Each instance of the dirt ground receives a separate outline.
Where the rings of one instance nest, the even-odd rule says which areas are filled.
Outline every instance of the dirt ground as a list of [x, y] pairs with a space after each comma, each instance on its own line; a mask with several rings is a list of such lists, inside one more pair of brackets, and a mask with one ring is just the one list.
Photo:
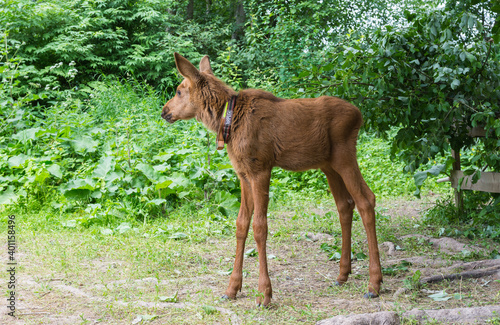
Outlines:
[[[19, 268], [17, 275], [16, 319], [8, 315], [5, 307], [0, 316], [0, 324], [252, 324], [256, 323], [269, 324], [312, 323], [332, 316], [388, 311], [401, 314], [412, 309], [436, 309], [479, 306], [500, 305], [500, 264], [493, 261], [475, 264], [470, 254], [483, 257], [492, 250], [499, 251], [500, 246], [490, 242], [486, 247], [463, 240], [437, 238], [421, 235], [416, 228], [414, 234], [395, 236], [396, 240], [380, 243], [382, 268], [393, 269], [393, 274], [385, 275], [380, 297], [369, 300], [362, 298], [368, 282], [368, 260], [354, 261], [349, 282], [341, 287], [333, 286], [338, 270], [338, 262], [329, 261], [319, 244], [332, 242], [332, 236], [321, 232], [295, 233], [292, 225], [289, 236], [270, 237], [268, 247], [270, 276], [273, 286], [273, 301], [267, 309], [256, 308], [255, 303], [258, 274], [258, 261], [256, 257], [245, 258], [243, 290], [233, 302], [218, 299], [226, 288], [229, 276], [225, 271], [231, 268], [234, 251], [234, 239], [217, 238], [198, 245], [205, 249], [201, 254], [202, 261], [189, 261], [163, 276], [146, 276], [129, 271], [136, 262], [126, 256], [120, 259], [104, 254], [98, 258], [84, 260], [77, 265], [70, 263], [63, 268], [50, 266], [58, 257], [40, 255], [37, 245], [52, 245], [43, 238], [35, 239], [18, 250]], [[387, 216], [398, 216], [398, 220], [416, 218], [426, 205], [413, 202], [386, 202], [383, 209]], [[427, 277], [484, 269], [499, 267], [496, 272], [473, 278], [417, 284]], [[277, 224], [292, 223], [290, 214], [285, 213], [270, 221], [270, 228], [285, 229]], [[7, 276], [0, 278], [1, 288], [7, 288]], [[404, 319], [402, 323], [417, 324], [412, 319]], [[421, 272], [413, 283], [407, 279]], [[441, 293], [441, 300], [428, 297]], [[7, 256], [2, 256], [2, 264], [7, 265]], [[246, 249], [255, 247], [251, 240]]]

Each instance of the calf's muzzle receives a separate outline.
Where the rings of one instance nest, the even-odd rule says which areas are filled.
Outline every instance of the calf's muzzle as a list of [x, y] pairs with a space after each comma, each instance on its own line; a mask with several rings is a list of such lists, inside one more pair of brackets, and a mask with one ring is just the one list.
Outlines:
[[172, 113], [169, 113], [168, 105], [168, 101], [163, 107], [161, 114], [161, 117], [167, 121], [167, 122], [171, 123], [175, 122], [172, 119]]

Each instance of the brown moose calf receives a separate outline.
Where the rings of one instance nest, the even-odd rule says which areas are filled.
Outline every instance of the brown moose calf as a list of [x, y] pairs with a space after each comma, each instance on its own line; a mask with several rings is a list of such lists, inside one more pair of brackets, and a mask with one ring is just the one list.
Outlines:
[[237, 93], [214, 76], [207, 55], [200, 61], [200, 70], [176, 52], [175, 60], [178, 71], [185, 78], [177, 89], [176, 95], [164, 105], [161, 116], [169, 122], [195, 118], [211, 130], [218, 133], [219, 147], [226, 143], [229, 157], [241, 183], [241, 205], [236, 223], [237, 248], [233, 271], [224, 298], [235, 298], [242, 285], [242, 268], [245, 243], [253, 213], [253, 229], [259, 255], [259, 274], [258, 289], [262, 296], [256, 299], [258, 304], [268, 305], [272, 296], [272, 289], [267, 267], [266, 242], [268, 233], [267, 216], [271, 170], [275, 166], [294, 171], [304, 171], [310, 169], [320, 169], [325, 173], [338, 210], [342, 231], [342, 252], [340, 262], [340, 272], [336, 283], [340, 285], [346, 282], [351, 271], [351, 229], [354, 206], [359, 210], [366, 232], [369, 249], [369, 283], [367, 297], [378, 297], [382, 278], [375, 226], [375, 197], [361, 175], [356, 158], [356, 142], [362, 119], [359, 109], [342, 99], [327, 96], [314, 99], [282, 99], [264, 91], [252, 89], [243, 90]]

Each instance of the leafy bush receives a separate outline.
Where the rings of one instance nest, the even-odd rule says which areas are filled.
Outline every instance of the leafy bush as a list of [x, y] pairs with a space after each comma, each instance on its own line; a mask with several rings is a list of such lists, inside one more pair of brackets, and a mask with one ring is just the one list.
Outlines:
[[[302, 96], [307, 94], [340, 96], [354, 102], [362, 109], [367, 128], [386, 138], [396, 126], [398, 132], [392, 139], [391, 157], [399, 161], [404, 161], [406, 172], [415, 173], [420, 168], [426, 170], [415, 175], [418, 196], [421, 185], [427, 176], [448, 173], [452, 167], [451, 150], [462, 151], [462, 167], [470, 174], [483, 170], [500, 172], [499, 138], [500, 134], [500, 65], [499, 61], [500, 45], [494, 42], [498, 35], [498, 7], [487, 1], [450, 1], [443, 7], [424, 6], [413, 10], [404, 11], [405, 20], [401, 23], [376, 28], [368, 32], [362, 30], [350, 33], [324, 51], [324, 61], [320, 63], [304, 59], [300, 64], [302, 71], [291, 80], [291, 92]], [[484, 127], [487, 136], [477, 139], [469, 136], [471, 127]], [[499, 211], [494, 204], [484, 211]], [[490, 195], [483, 203], [495, 201], [494, 196]], [[437, 162], [430, 167], [429, 162]]]
[[[208, 19], [202, 16], [188, 21], [180, 8], [184, 8], [185, 1], [165, 1], [151, 0], [133, 1], [125, 0], [88, 2], [51, 0], [39, 3], [28, 0], [9, 0], [4, 2], [0, 17], [0, 25], [3, 33], [8, 34], [10, 42], [18, 46], [18, 56], [29, 69], [25, 69], [29, 78], [20, 80], [17, 90], [21, 96], [37, 89], [50, 98], [56, 98], [55, 90], [73, 89], [94, 79], [100, 74], [130, 76], [140, 80], [145, 80], [161, 89], [171, 89], [176, 86], [175, 67], [172, 57], [174, 50], [190, 57], [200, 57], [205, 54], [215, 54], [225, 48], [224, 40], [229, 39], [232, 31], [226, 20], [233, 17], [222, 14]], [[214, 5], [214, 11], [226, 12], [225, 4]]]
[[[309, 93], [335, 95], [355, 100], [363, 111], [367, 127], [383, 134], [396, 126], [401, 128], [393, 139], [392, 155], [405, 162], [409, 171], [413, 172], [420, 166], [440, 155], [449, 156], [450, 149], [471, 148], [479, 143], [467, 135], [471, 127], [479, 125], [485, 126], [488, 136], [480, 141], [484, 146], [485, 151], [477, 151], [478, 163], [487, 163], [492, 170], [500, 170], [497, 159], [498, 147], [496, 136], [500, 134], [500, 126], [498, 118], [500, 95], [500, 65], [497, 59], [500, 46], [490, 41], [492, 25], [483, 25], [480, 19], [467, 8], [446, 10], [440, 8], [406, 12], [406, 24], [401, 26], [387, 26], [367, 34], [355, 33], [347, 36], [341, 44], [326, 53], [327, 58], [322, 66], [304, 66], [304, 72], [297, 77], [303, 84], [295, 90]], [[304, 77], [308, 83], [303, 86]]]

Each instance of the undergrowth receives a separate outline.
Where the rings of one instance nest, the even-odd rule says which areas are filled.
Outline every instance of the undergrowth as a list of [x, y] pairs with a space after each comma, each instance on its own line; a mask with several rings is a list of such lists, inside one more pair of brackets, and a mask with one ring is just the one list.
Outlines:
[[461, 209], [456, 206], [453, 195], [445, 195], [430, 209], [425, 214], [422, 222], [431, 224], [439, 229], [439, 236], [444, 235], [458, 237], [462, 236], [470, 239], [481, 238], [490, 238], [500, 242], [500, 229], [496, 225], [500, 224], [500, 196], [495, 194], [481, 192], [465, 191], [462, 194], [463, 205]]

